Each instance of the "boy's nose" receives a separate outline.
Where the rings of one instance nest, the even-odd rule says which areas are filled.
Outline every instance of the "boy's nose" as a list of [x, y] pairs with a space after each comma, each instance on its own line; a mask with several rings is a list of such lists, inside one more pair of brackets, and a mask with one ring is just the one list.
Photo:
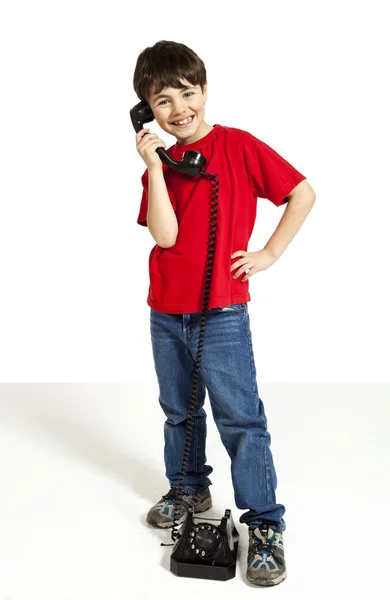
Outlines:
[[185, 104], [181, 105], [177, 104], [179, 105], [174, 105], [173, 108], [172, 113], [174, 117], [179, 117], [186, 114], [186, 109], [187, 111]]

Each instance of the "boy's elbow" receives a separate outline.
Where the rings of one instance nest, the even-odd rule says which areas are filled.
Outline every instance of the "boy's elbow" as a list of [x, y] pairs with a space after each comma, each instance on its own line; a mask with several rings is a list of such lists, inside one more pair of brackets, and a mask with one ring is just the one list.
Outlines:
[[178, 235], [178, 227], [175, 227], [174, 230], [167, 234], [164, 239], [160, 240], [162, 242], [161, 244], [157, 242], [158, 245], [163, 248], [169, 248], [173, 247], [176, 243]]
[[170, 240], [170, 241], [165, 240], [163, 243], [159, 244], [161, 243], [156, 244], [160, 246], [160, 247], [165, 249], [173, 247], [176, 243], [177, 238], [176, 237], [174, 241]]
[[159, 239], [155, 232], [152, 232], [151, 228], [148, 226], [149, 231], [154, 240], [156, 244], [157, 245], [162, 248], [169, 248], [175, 245], [176, 244], [177, 234], [174, 238], [170, 237], [170, 238], [166, 237], [161, 239]]

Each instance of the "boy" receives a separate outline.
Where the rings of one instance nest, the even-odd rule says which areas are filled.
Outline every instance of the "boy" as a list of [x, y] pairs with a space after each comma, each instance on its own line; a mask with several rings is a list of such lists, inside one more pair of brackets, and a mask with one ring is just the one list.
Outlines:
[[[275, 493], [277, 482], [263, 402], [259, 399], [247, 303], [251, 300], [247, 283], [251, 276], [270, 267], [280, 256], [303, 223], [315, 200], [315, 194], [305, 177], [270, 147], [246, 131], [218, 124], [211, 126], [204, 120], [207, 95], [206, 69], [202, 60], [186, 45], [174, 42], [160, 41], [142, 52], [138, 58], [134, 74], [134, 88], [138, 97], [149, 104], [159, 126], [178, 140], [166, 151], [174, 159], [179, 161], [186, 150], [197, 150], [207, 158], [206, 172], [218, 174], [219, 186], [216, 248], [206, 328], [206, 341], [203, 351], [190, 453], [183, 492], [198, 514], [212, 507], [210, 490], [212, 467], [206, 464], [206, 414], [203, 407], [207, 387], [214, 419], [225, 447], [231, 459], [231, 472], [237, 508], [248, 510], [239, 519], [248, 525], [249, 539], [247, 579], [257, 585], [275, 585], [287, 578], [283, 544], [285, 506], [276, 503]], [[142, 176], [143, 192], [137, 223], [148, 227], [156, 243], [149, 256], [150, 283], [147, 303], [150, 307], [150, 326], [154, 362], [160, 390], [159, 402], [167, 418], [164, 424], [164, 459], [170, 490], [148, 511], [147, 522], [155, 527], [172, 527], [173, 506], [178, 486], [194, 364], [197, 349], [204, 289], [203, 285], [209, 218], [210, 179], [181, 174], [162, 163], [156, 149], [167, 145], [145, 127], [136, 134], [136, 147], [147, 168]], [[246, 252], [255, 221], [257, 197], [267, 198], [277, 206], [288, 203], [280, 223], [264, 248], [256, 252]], [[186, 518], [181, 512], [179, 523]]]

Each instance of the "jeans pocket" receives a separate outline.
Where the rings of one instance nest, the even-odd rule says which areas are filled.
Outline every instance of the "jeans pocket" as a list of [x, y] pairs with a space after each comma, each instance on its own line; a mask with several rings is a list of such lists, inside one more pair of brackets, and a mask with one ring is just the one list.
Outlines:
[[211, 309], [220, 312], [239, 312], [245, 310], [247, 303], [241, 303], [239, 304], [232, 304], [228, 306], [224, 307], [218, 307], [214, 309]]

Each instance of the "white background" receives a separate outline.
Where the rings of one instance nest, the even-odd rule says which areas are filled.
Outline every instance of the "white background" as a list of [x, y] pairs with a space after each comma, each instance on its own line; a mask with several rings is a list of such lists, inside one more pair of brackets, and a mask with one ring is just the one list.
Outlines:
[[[206, 63], [208, 81], [207, 122], [246, 129], [272, 147], [305, 175], [317, 194], [316, 203], [300, 231], [280, 259], [267, 271], [259, 272], [250, 279], [250, 312], [259, 381], [389, 381], [389, 251], [388, 118], [389, 94], [386, 88], [388, 30], [382, 2], [240, 2], [239, 7], [222, 2], [191, 5], [148, 1], [139, 8], [129, 2], [9, 2], [1, 5], [1, 92], [0, 347], [0, 380], [9, 382], [38, 381], [145, 381], [154, 377], [149, 328], [149, 308], [146, 302], [149, 281], [148, 260], [154, 241], [147, 229], [136, 224], [142, 192], [141, 176], [146, 166], [137, 153], [128, 110], [138, 101], [131, 84], [138, 53], [161, 39], [172, 39], [192, 47]], [[261, 249], [274, 231], [284, 210], [259, 198], [257, 221], [247, 250]], [[176, 141], [154, 123], [150, 126], [170, 145]]]
[[[212, 418], [208, 418], [207, 461], [211, 466], [213, 508], [205, 515], [217, 519], [230, 507], [241, 538], [235, 579], [225, 583], [175, 577], [170, 571], [169, 534], [146, 526], [145, 514], [168, 490], [163, 458], [163, 424], [149, 338], [148, 259], [154, 242], [147, 229], [136, 224], [142, 192], [141, 177], [145, 167], [137, 152], [128, 110], [138, 101], [131, 84], [138, 53], [161, 39], [179, 41], [194, 49], [206, 63], [208, 78], [207, 123], [243, 128], [267, 143], [305, 175], [318, 196], [309, 217], [281, 258], [269, 269], [250, 278], [250, 313], [260, 398], [264, 400], [278, 481], [277, 500], [285, 505], [287, 580], [271, 592], [281, 598], [384, 597], [387, 584], [382, 572], [390, 533], [387, 514], [390, 503], [389, 465], [389, 213], [388, 28], [384, 2], [308, 1], [174, 3], [170, 2], [68, 2], [2, 2], [0, 16], [0, 202], [0, 600], [153, 600], [157, 597], [247, 597], [268, 592], [252, 587], [245, 578], [248, 535], [233, 496], [229, 459]], [[259, 199], [257, 220], [248, 250], [261, 249], [275, 230], [284, 209]], [[170, 145], [176, 142], [153, 123], [153, 129]]]

